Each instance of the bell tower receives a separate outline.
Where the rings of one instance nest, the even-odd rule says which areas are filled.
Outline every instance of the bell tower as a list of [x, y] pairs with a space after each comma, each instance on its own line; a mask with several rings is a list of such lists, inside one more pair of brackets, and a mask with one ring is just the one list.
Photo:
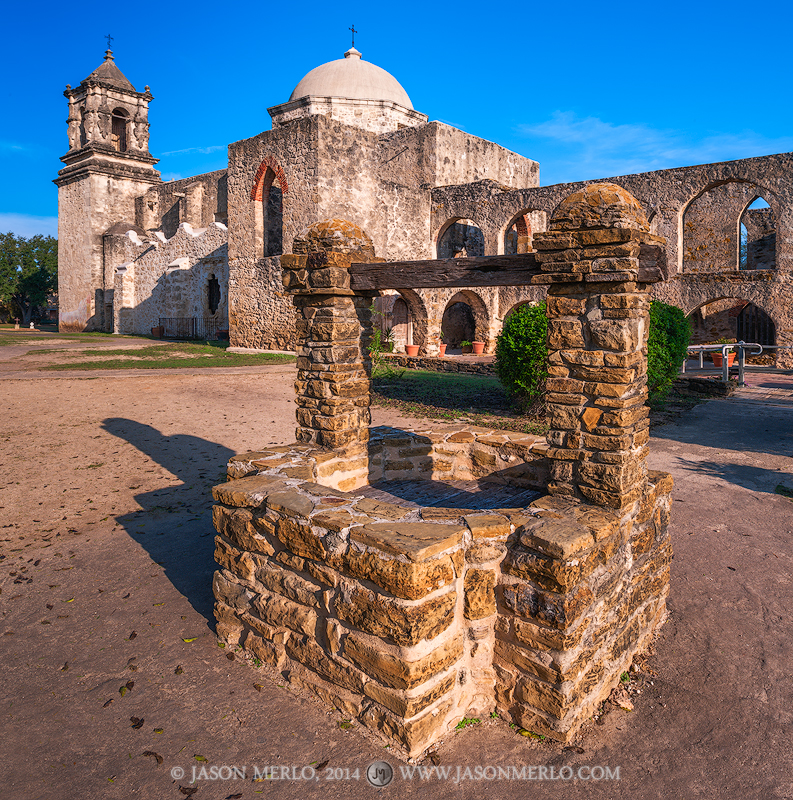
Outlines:
[[58, 234], [59, 244], [59, 325], [61, 331], [112, 330], [113, 275], [106, 275], [103, 260], [103, 234], [117, 222], [135, 223], [135, 198], [143, 194], [150, 186], [161, 182], [160, 173], [153, 168], [157, 161], [149, 152], [148, 105], [153, 98], [147, 85], [142, 93], [137, 91], [115, 64], [112, 51], [107, 49], [103, 63], [74, 89], [68, 83], [64, 95], [68, 101], [67, 128], [69, 151], [60, 159], [65, 165], [54, 182], [59, 188]]

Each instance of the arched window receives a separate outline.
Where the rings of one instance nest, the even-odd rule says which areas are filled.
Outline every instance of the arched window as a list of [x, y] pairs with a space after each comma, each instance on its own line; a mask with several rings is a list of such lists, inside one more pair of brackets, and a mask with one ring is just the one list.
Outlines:
[[437, 255], [438, 259], [484, 256], [485, 252], [484, 233], [473, 221], [466, 219], [458, 219], [453, 221], [442, 231], [437, 244]]
[[127, 134], [128, 114], [124, 109], [116, 108], [112, 113], [111, 142], [113, 149], [119, 152], [127, 152]]
[[251, 197], [256, 204], [255, 213], [255, 226], [257, 257], [262, 258], [281, 255], [283, 251], [283, 203], [288, 190], [288, 185], [282, 169], [270, 157], [266, 157], [259, 167], [254, 180]]
[[215, 314], [220, 304], [221, 295], [219, 282], [214, 274], [211, 274], [208, 281], [208, 306], [211, 314]]

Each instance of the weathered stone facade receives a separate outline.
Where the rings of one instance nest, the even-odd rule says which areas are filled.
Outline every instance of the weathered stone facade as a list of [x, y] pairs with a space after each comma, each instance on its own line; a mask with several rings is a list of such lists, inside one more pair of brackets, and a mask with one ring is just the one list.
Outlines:
[[[528, 253], [561, 201], [584, 183], [540, 187], [537, 163], [414, 111], [405, 92], [393, 77], [366, 61], [352, 48], [343, 58], [314, 69], [299, 83], [288, 102], [270, 108], [274, 128], [229, 146], [228, 169], [163, 185], [148, 151], [148, 90], [138, 94], [112, 62], [112, 56], [75, 90], [68, 89], [70, 149], [59, 178], [60, 302], [63, 329], [112, 329], [116, 263], [103, 258], [103, 237], [119, 223], [171, 239], [182, 222], [200, 230], [218, 222], [228, 226], [226, 294], [231, 343], [242, 348], [295, 348], [297, 341], [295, 312], [281, 282], [280, 254], [291, 252], [295, 237], [319, 220], [348, 219], [367, 232], [380, 256], [388, 260]], [[791, 153], [610, 178], [640, 200], [653, 232], [667, 239], [667, 279], [653, 288], [654, 296], [694, 314], [698, 335], [761, 336], [765, 344], [793, 345], [793, 298], [791, 294], [793, 195]], [[437, 354], [446, 317], [452, 339], [458, 338], [462, 309], [470, 333], [492, 352], [503, 321], [516, 306], [545, 297], [542, 285], [492, 288], [401, 290], [378, 300], [382, 326], [394, 328], [397, 345], [416, 344], [424, 356]], [[749, 208], [757, 198], [767, 201], [768, 209]], [[172, 266], [164, 257], [158, 264], [163, 276]], [[746, 229], [745, 253], [741, 253], [741, 225]], [[782, 351], [779, 363], [791, 362], [793, 354]], [[145, 270], [154, 269], [153, 253]]]
[[[568, 742], [607, 696], [664, 619], [671, 553], [668, 531], [671, 477], [647, 470], [646, 350], [649, 300], [648, 272], [640, 279], [639, 255], [643, 247], [659, 248], [664, 241], [651, 233], [640, 204], [617, 185], [594, 185], [561, 203], [549, 232], [534, 237], [542, 266], [536, 282], [548, 286], [551, 431], [546, 438], [465, 428], [438, 431], [369, 429], [368, 296], [352, 291], [349, 265], [376, 262], [371, 240], [357, 226], [339, 219], [316, 225], [295, 241], [296, 254], [283, 257], [284, 281], [298, 308], [297, 442], [237, 456], [228, 463], [229, 482], [215, 488], [217, 632], [222, 640], [241, 647], [416, 758], [464, 718], [497, 711], [523, 727]], [[375, 500], [356, 492], [368, 484], [412, 479], [466, 480], [547, 490], [549, 494], [525, 507], [499, 509], [412, 507]]]

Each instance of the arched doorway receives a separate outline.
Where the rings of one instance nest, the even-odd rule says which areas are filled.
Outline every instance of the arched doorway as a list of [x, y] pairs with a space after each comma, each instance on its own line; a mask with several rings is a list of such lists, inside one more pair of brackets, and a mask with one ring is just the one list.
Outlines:
[[394, 302], [391, 312], [391, 319], [392, 339], [395, 351], [403, 351], [407, 344], [411, 343], [410, 316], [408, 306], [403, 297], [397, 297]]
[[721, 298], [701, 304], [689, 316], [692, 326], [691, 344], [700, 344], [713, 343], [720, 339], [734, 339], [738, 341], [755, 342], [768, 346], [776, 345], [776, 326], [771, 317], [760, 307], [743, 298]]
[[452, 296], [447, 303], [442, 318], [441, 329], [444, 341], [450, 349], [459, 347], [463, 341], [488, 341], [489, 322], [487, 309], [482, 299], [476, 294], [469, 290], [464, 290]]

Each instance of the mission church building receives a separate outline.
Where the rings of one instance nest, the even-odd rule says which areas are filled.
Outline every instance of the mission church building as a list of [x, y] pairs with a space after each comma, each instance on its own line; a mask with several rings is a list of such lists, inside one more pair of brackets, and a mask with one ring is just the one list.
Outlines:
[[[540, 186], [538, 163], [416, 112], [400, 82], [352, 48], [340, 59], [316, 67], [298, 82], [288, 101], [269, 109], [273, 129], [229, 145], [227, 169], [163, 184], [149, 149], [149, 87], [138, 93], [115, 64], [112, 54], [74, 90], [67, 85], [69, 150], [56, 182], [59, 187], [59, 298], [61, 331], [99, 330], [146, 335], [162, 323], [169, 332], [209, 339], [228, 327], [232, 347], [283, 350], [295, 346], [294, 309], [282, 286], [280, 254], [292, 252], [294, 240], [320, 221], [342, 221], [370, 240], [376, 255], [388, 261], [499, 255], [531, 251], [533, 233], [543, 231], [557, 206], [585, 182]], [[653, 296], [682, 308], [694, 323], [694, 342], [725, 336], [768, 345], [793, 346], [793, 153], [782, 154], [600, 179], [624, 187], [642, 204], [654, 233], [666, 238], [665, 280], [654, 285]], [[397, 351], [409, 343], [419, 345], [421, 354], [436, 355], [442, 337], [452, 347], [466, 339], [483, 341], [491, 353], [504, 319], [520, 304], [543, 297], [541, 286], [399, 290], [378, 299], [381, 324], [391, 328]], [[793, 350], [779, 350], [779, 362], [793, 363]]]
[[[147, 334], [164, 319], [191, 320], [208, 332], [228, 327], [232, 346], [248, 348], [286, 348], [294, 345], [293, 307], [281, 284], [280, 254], [291, 252], [293, 240], [319, 220], [342, 219], [354, 223], [370, 237], [377, 255], [388, 260], [435, 258], [438, 235], [431, 230], [433, 188], [486, 180], [503, 190], [538, 186], [538, 163], [429, 118], [414, 109], [405, 90], [391, 74], [369, 62], [353, 46], [342, 58], [314, 68], [298, 83], [287, 102], [269, 108], [273, 129], [228, 145], [228, 169], [163, 183], [149, 151], [148, 107], [153, 98], [148, 86], [138, 93], [115, 64], [113, 53], [75, 89], [67, 86], [69, 146], [59, 178], [59, 294], [61, 330]], [[382, 301], [402, 341], [428, 336], [424, 298], [410, 292]], [[480, 229], [455, 218], [446, 227], [444, 245], [450, 254], [484, 255], [485, 245]], [[483, 302], [494, 305], [497, 289]], [[412, 318], [422, 320], [413, 331]]]

